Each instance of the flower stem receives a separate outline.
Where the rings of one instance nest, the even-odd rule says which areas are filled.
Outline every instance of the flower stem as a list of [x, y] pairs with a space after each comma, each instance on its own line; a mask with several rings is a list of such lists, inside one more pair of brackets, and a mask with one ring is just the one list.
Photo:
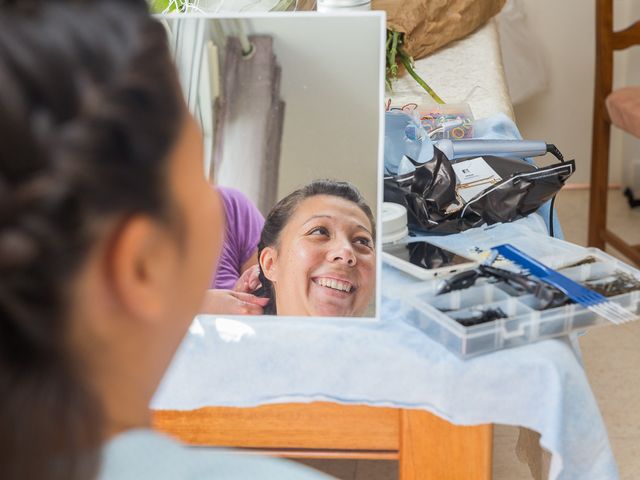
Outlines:
[[410, 57], [404, 53], [405, 52], [400, 51], [400, 59], [402, 63], [408, 72], [421, 87], [439, 104], [443, 104], [445, 103], [436, 93], [417, 73], [413, 68], [413, 64]]
[[399, 39], [399, 32], [387, 30], [386, 50], [387, 56], [386, 82], [389, 90], [392, 90], [392, 81], [397, 78], [397, 72], [398, 68], [396, 58]]

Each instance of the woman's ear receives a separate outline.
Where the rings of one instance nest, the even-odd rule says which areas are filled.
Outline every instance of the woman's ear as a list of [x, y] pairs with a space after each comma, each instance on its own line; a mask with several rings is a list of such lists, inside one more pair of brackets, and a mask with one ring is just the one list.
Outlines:
[[277, 250], [273, 247], [265, 247], [260, 254], [259, 260], [260, 266], [265, 277], [272, 282], [277, 282]]
[[136, 216], [126, 220], [124, 224], [114, 233], [109, 251], [107, 254], [108, 278], [110, 289], [119, 306], [134, 317], [147, 322], [152, 322], [165, 316], [169, 308], [168, 303], [171, 299], [172, 278], [175, 274], [179, 259], [177, 242], [166, 227], [146, 216]]

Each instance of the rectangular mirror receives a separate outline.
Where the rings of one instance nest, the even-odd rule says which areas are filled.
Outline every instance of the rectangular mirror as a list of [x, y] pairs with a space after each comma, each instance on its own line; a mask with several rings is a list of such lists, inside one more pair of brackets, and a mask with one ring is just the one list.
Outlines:
[[[385, 18], [382, 12], [319, 14], [312, 12], [165, 16], [161, 18], [167, 28], [188, 107], [202, 126], [205, 145], [204, 171], [223, 199], [227, 224], [224, 256], [210, 287], [215, 289], [273, 298], [267, 307], [259, 300], [259, 312], [288, 316], [375, 317], [379, 307], [380, 250], [374, 221], [382, 205], [382, 184]], [[239, 312], [228, 310], [213, 299], [203, 312], [228, 316]], [[263, 247], [258, 251], [263, 218], [268, 218]], [[360, 204], [354, 201], [352, 185], [362, 194]], [[299, 192], [283, 205], [280, 201], [295, 191]], [[325, 179], [305, 191], [298, 190], [313, 182]], [[371, 219], [363, 204], [371, 208]], [[259, 279], [257, 263], [262, 267]], [[259, 281], [263, 288], [254, 288]]]

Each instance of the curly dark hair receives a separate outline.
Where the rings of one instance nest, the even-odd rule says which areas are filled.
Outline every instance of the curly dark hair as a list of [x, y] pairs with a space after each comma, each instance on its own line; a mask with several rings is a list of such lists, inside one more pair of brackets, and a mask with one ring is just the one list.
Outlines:
[[97, 222], [144, 213], [172, 225], [173, 211], [168, 188], [168, 155], [185, 116], [177, 75], [168, 49], [165, 29], [149, 15], [145, 0], [45, 1], [25, 0], [0, 2], [0, 433], [0, 467], [3, 479], [77, 480], [96, 476], [104, 427], [103, 408], [85, 378], [80, 360], [73, 358], [67, 343], [70, 285], [98, 237]]
[[[323, 179], [314, 181], [292, 192], [277, 203], [266, 217], [258, 248], [258, 259], [265, 247], [277, 245], [282, 231], [301, 202], [308, 198], [319, 195], [326, 195], [338, 197], [355, 203], [366, 215], [371, 224], [373, 238], [376, 239], [376, 228], [375, 219], [371, 210], [359, 190], [352, 184], [348, 182]], [[272, 282], [265, 275], [259, 263], [259, 278], [262, 286], [254, 293], [258, 296], [271, 299], [264, 309], [264, 314], [277, 314], [277, 309], [274, 289]]]

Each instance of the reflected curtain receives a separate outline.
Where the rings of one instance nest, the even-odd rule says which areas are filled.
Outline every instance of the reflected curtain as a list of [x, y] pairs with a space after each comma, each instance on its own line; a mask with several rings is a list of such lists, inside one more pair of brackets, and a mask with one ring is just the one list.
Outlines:
[[280, 83], [281, 71], [273, 51], [273, 39], [269, 36], [256, 35], [248, 37], [253, 48], [248, 56], [243, 55], [240, 41], [235, 37], [228, 37], [224, 49], [224, 66], [222, 70], [221, 93], [216, 102], [216, 121], [214, 133], [215, 142], [213, 154], [216, 184], [237, 188], [250, 198], [265, 216], [276, 202], [278, 173], [284, 111], [284, 103], [280, 97]]
[[213, 102], [212, 98], [215, 94], [212, 87], [211, 68], [211, 60], [207, 46], [207, 39], [209, 35], [209, 25], [205, 19], [183, 18], [173, 18], [169, 19], [161, 19], [168, 32], [170, 46], [178, 72], [184, 97], [190, 111], [199, 123], [203, 133], [204, 143], [204, 173], [208, 178], [210, 173], [213, 147]]
[[[221, 23], [205, 19], [173, 18], [163, 20], [169, 34], [169, 41], [178, 70], [184, 96], [190, 111], [200, 123], [204, 138], [204, 170], [207, 177], [214, 170], [214, 183], [235, 188], [241, 191], [266, 215], [276, 201], [280, 152], [285, 104], [280, 97], [280, 83], [281, 71], [273, 51], [273, 40], [270, 36], [249, 36], [253, 49], [250, 55], [243, 55], [240, 41], [222, 28]], [[243, 36], [241, 22], [225, 22], [228, 31], [237, 31]]]

